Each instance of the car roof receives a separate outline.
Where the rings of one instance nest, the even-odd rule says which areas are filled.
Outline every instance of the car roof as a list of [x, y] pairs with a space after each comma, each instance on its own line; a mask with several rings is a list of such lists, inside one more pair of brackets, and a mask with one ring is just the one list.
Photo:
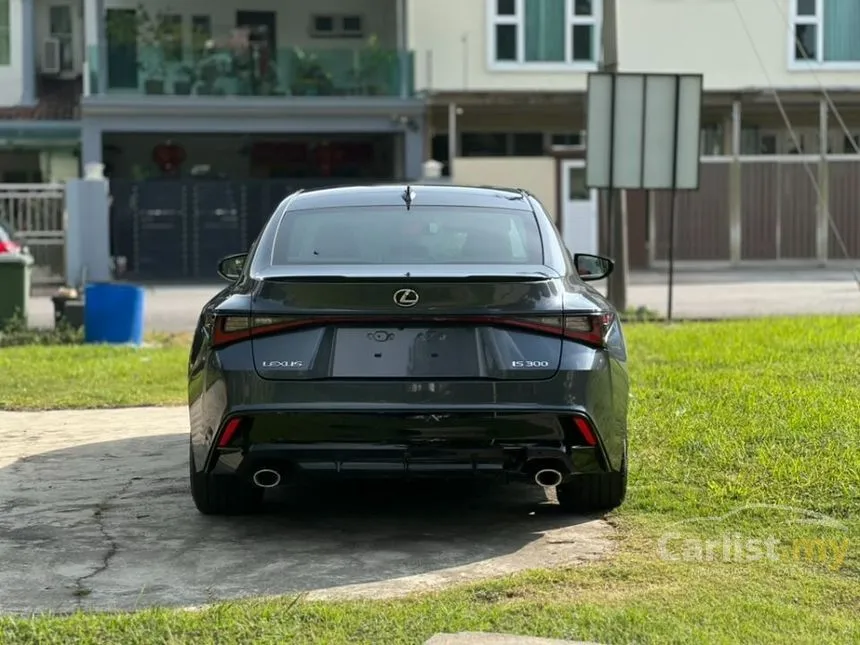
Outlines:
[[289, 200], [287, 211], [327, 208], [372, 206], [405, 206], [403, 197], [408, 187], [412, 197], [412, 205], [417, 206], [451, 206], [485, 208], [501, 208], [512, 210], [532, 211], [532, 206], [525, 191], [517, 189], [479, 186], [469, 186], [445, 184], [400, 184], [388, 184], [349, 186], [312, 189], [294, 194]]

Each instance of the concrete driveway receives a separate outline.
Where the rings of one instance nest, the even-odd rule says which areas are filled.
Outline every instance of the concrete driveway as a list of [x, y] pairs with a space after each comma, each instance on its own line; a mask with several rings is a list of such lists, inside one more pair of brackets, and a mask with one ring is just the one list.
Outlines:
[[50, 611], [129, 609], [158, 605], [189, 606], [246, 596], [308, 592], [309, 598], [393, 596], [540, 567], [554, 568], [600, 558], [610, 552], [612, 529], [604, 520], [566, 517], [535, 488], [495, 484], [483, 486], [351, 485], [297, 490], [273, 500], [268, 513], [252, 518], [214, 518], [198, 515], [187, 491], [187, 418], [185, 408], [24, 413], [0, 412], [4, 438], [0, 446], [0, 613], [23, 613]]
[[[674, 315], [678, 318], [723, 318], [810, 314], [860, 314], [860, 290], [850, 270], [843, 270], [771, 271], [720, 271], [698, 272], [684, 271], [677, 273], [674, 294]], [[200, 286], [157, 286], [147, 288], [146, 327], [149, 331], [172, 332], [187, 332], [194, 328], [201, 308], [224, 284], [216, 284]], [[640, 272], [631, 275], [628, 300], [631, 307], [644, 306], [665, 315], [667, 306], [666, 273]], [[36, 326], [53, 326], [52, 304], [47, 296], [33, 297], [30, 302], [30, 324]]]

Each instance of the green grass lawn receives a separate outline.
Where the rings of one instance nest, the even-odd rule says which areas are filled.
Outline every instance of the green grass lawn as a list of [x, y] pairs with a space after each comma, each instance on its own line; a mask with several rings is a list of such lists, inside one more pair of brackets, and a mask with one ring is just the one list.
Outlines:
[[152, 335], [142, 348], [101, 345], [37, 345], [0, 348], [0, 410], [32, 410], [175, 405], [185, 404], [187, 400], [187, 364], [190, 336], [184, 335]]
[[[230, 603], [198, 611], [145, 611], [133, 614], [0, 619], [0, 642], [64, 643], [421, 643], [437, 631], [496, 631], [609, 643], [645, 642], [664, 643], [781, 643], [860, 642], [860, 381], [860, 325], [855, 317], [782, 319], [677, 325], [647, 324], [627, 326], [633, 384], [631, 419], [631, 486], [627, 503], [610, 517], [618, 528], [618, 553], [605, 561], [564, 570], [538, 571], [479, 585], [394, 601], [319, 603], [291, 599]], [[185, 350], [169, 346], [151, 350], [94, 350], [86, 347], [38, 351], [45, 364], [53, 351], [59, 356], [63, 400], [99, 405], [156, 402], [181, 401]], [[20, 365], [33, 351], [22, 348], [17, 360], [0, 351], [0, 393], [14, 392], [15, 407], [51, 407], [59, 398], [39, 398], [52, 381], [33, 365]], [[98, 364], [105, 374], [96, 377], [111, 394], [88, 394], [94, 379], [78, 384], [66, 363]], [[725, 537], [748, 548], [745, 558], [725, 557], [718, 547], [711, 562], [696, 559], [707, 539], [721, 546]], [[773, 540], [773, 558], [752, 558], [752, 540]], [[126, 366], [131, 357], [148, 361], [159, 374], [140, 379], [140, 369]], [[804, 511], [825, 515], [829, 525], [803, 523]], [[661, 537], [672, 536], [668, 555], [660, 553]], [[30, 384], [26, 389], [16, 385], [21, 377]], [[131, 387], [124, 396], [118, 382]], [[684, 561], [668, 559], [686, 553]], [[10, 364], [18, 374], [7, 375]]]

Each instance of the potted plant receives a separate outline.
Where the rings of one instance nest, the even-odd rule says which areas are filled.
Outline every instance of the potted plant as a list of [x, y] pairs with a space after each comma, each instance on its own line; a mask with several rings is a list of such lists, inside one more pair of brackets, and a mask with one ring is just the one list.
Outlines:
[[291, 94], [302, 96], [327, 96], [333, 93], [334, 86], [331, 73], [327, 72], [315, 54], [309, 53], [299, 47], [294, 50], [294, 62], [292, 70], [291, 89]]
[[193, 67], [184, 63], [177, 70], [177, 76], [173, 83], [173, 90], [176, 95], [190, 95], [196, 82], [196, 73]]
[[375, 96], [392, 94], [392, 80], [400, 75], [392, 73], [399, 70], [399, 55], [397, 51], [381, 47], [378, 37], [374, 34], [369, 37], [367, 45], [360, 53], [358, 74], [360, 86], [366, 94]]
[[152, 18], [142, 5], [137, 8], [139, 42], [141, 49], [139, 66], [145, 76], [143, 85], [145, 94], [161, 95], [165, 93], [165, 81], [166, 71], [164, 45], [173, 32], [172, 28], [165, 21], [165, 13], [159, 12]]

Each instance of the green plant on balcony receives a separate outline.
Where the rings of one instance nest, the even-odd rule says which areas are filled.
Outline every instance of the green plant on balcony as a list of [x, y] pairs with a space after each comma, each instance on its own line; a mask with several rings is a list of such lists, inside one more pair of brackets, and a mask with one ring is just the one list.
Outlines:
[[176, 70], [173, 82], [173, 90], [176, 95], [190, 95], [197, 81], [197, 73], [193, 66], [186, 64], [181, 64]]
[[357, 71], [358, 83], [364, 93], [370, 95], [388, 95], [392, 93], [392, 79], [400, 76], [393, 74], [399, 68], [399, 52], [389, 49], [382, 46], [377, 35], [373, 34], [369, 37], [366, 47], [360, 51], [359, 64]]
[[182, 54], [181, 21], [177, 20], [175, 14], [168, 10], [158, 12], [151, 16], [142, 4], [137, 8], [138, 42], [142, 49], [139, 66], [144, 75], [144, 91], [148, 94], [164, 94], [168, 59], [174, 62], [182, 61]]
[[334, 93], [334, 86], [332, 75], [325, 68], [317, 55], [306, 51], [300, 48], [295, 48], [292, 69], [290, 88], [292, 94], [300, 96], [327, 96]]

